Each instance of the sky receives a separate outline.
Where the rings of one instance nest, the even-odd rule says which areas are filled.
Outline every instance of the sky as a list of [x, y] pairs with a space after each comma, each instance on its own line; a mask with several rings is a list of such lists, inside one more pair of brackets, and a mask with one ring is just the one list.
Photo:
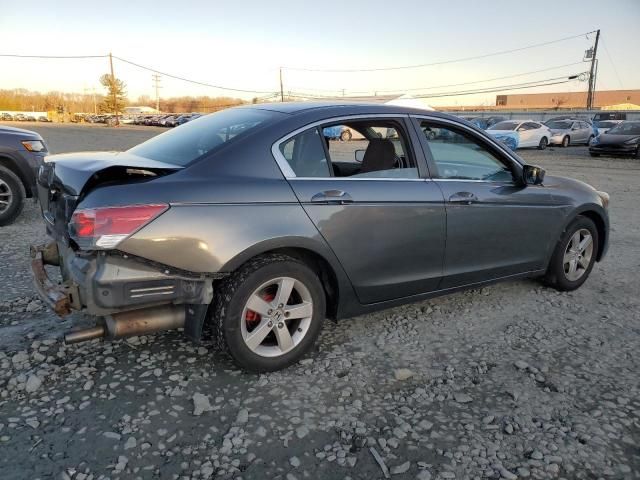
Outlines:
[[[249, 99], [279, 91], [279, 67], [283, 67], [283, 91], [324, 95], [370, 94], [422, 88], [412, 93], [433, 94], [490, 88], [556, 78], [560, 81], [570, 75], [588, 71], [589, 63], [582, 62], [585, 49], [593, 45], [595, 35], [579, 35], [601, 28], [597, 89], [640, 89], [640, 30], [640, 0], [489, 1], [429, 0], [275, 1], [114, 0], [105, 2], [67, 0], [47, 1], [20, 1], [0, 0], [0, 54], [45, 55], [114, 55], [163, 72], [211, 84], [261, 92], [234, 92], [192, 84], [162, 76], [160, 93], [162, 97], [189, 95], [230, 96]], [[98, 78], [109, 71], [108, 59], [29, 59], [0, 57], [0, 89], [22, 88], [39, 91], [102, 92]], [[135, 100], [139, 95], [155, 96], [150, 72], [114, 59], [115, 76], [126, 82], [129, 98]], [[345, 69], [370, 69], [431, 63], [484, 55], [578, 35], [579, 37], [545, 46], [467, 61], [419, 68], [369, 72], [303, 72], [294, 68]], [[506, 91], [427, 99], [431, 105], [493, 105], [497, 94]], [[585, 91], [588, 83], [576, 81], [553, 86], [511, 91], [517, 93]], [[541, 70], [547, 71], [492, 81], [487, 80]], [[454, 84], [481, 82], [460, 86]]]

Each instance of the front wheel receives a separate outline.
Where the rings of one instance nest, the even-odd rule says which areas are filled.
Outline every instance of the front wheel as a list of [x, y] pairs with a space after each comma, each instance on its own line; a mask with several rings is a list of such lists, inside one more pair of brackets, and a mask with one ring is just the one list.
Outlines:
[[25, 190], [20, 179], [10, 170], [0, 166], [0, 226], [8, 225], [14, 222], [21, 212], [23, 208], [26, 195]]
[[570, 145], [570, 140], [569, 136], [564, 136], [562, 140], [561, 146], [566, 148], [567, 147]]
[[285, 255], [273, 254], [258, 257], [248, 262], [237, 271], [218, 285], [213, 312], [213, 319], [220, 348], [225, 351], [244, 369], [256, 372], [275, 371], [286, 367], [297, 361], [310, 350], [319, 335], [325, 315], [325, 295], [323, 287], [316, 272], [300, 261]]
[[586, 217], [578, 216], [567, 228], [564, 232], [554, 251], [545, 276], [545, 282], [550, 286], [562, 291], [570, 291], [579, 288], [587, 279], [595, 262], [598, 250], [599, 241], [597, 229], [593, 221]]
[[548, 141], [546, 137], [542, 137], [539, 143], [538, 148], [540, 150], [545, 150], [548, 144]]

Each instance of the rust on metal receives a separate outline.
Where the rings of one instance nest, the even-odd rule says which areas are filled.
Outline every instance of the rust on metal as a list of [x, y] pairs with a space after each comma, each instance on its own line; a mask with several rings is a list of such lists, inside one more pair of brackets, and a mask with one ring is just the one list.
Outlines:
[[41, 246], [31, 246], [31, 268], [34, 278], [34, 282], [36, 289], [43, 301], [51, 307], [57, 315], [62, 316], [68, 315], [71, 311], [71, 307], [68, 296], [62, 287], [53, 283], [49, 278], [44, 267], [43, 254], [43, 250], [47, 247]]

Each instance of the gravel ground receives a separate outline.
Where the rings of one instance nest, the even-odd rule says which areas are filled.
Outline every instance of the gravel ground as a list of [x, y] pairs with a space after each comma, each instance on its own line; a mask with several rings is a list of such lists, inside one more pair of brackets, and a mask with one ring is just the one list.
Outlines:
[[[197, 347], [176, 332], [109, 343], [95, 342], [66, 347], [59, 337], [72, 324], [91, 322], [78, 315], [61, 322], [36, 299], [28, 269], [28, 245], [45, 237], [36, 205], [30, 203], [17, 224], [0, 229], [0, 478], [6, 479], [204, 479], [208, 478], [351, 479], [395, 478], [402, 479], [531, 478], [624, 479], [640, 477], [640, 359], [640, 283], [637, 272], [640, 265], [640, 164], [635, 160], [589, 158], [585, 147], [521, 152], [528, 161], [544, 166], [550, 174], [573, 176], [611, 194], [611, 246], [605, 262], [596, 266], [587, 284], [573, 293], [559, 293], [531, 280], [504, 283], [334, 323], [327, 321], [316, 351], [288, 371], [253, 376], [239, 371], [207, 341]], [[126, 148], [161, 131], [157, 129], [35, 125], [27, 127], [41, 132], [54, 152]]]

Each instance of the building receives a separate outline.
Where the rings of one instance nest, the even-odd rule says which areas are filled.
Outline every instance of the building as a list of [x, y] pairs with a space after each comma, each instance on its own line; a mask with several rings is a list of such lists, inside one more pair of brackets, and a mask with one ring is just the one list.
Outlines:
[[[525, 109], [529, 108], [536, 109], [569, 108], [585, 108], [587, 101], [587, 92], [558, 92], [554, 93], [518, 94], [496, 95], [496, 106], [499, 107], [513, 109]], [[619, 104], [640, 104], [640, 90], [607, 90], [595, 92], [593, 105], [596, 109]]]

